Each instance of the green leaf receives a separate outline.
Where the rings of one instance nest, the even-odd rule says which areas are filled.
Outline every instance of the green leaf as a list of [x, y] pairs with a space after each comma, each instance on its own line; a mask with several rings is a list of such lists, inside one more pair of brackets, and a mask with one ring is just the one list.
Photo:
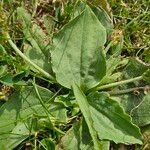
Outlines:
[[94, 145], [95, 150], [103, 150], [102, 148], [102, 144], [98, 138], [96, 129], [94, 127], [92, 116], [89, 109], [89, 105], [86, 97], [84, 94], [76, 84], [73, 84], [73, 88], [74, 94], [81, 110], [81, 113], [82, 111], [84, 117], [89, 129], [89, 132], [92, 138]]
[[118, 72], [116, 71], [118, 66], [122, 66], [122, 67], [126, 65], [128, 62], [128, 58], [121, 59], [121, 57], [115, 54], [111, 56], [110, 57], [110, 58], [106, 60], [106, 67], [107, 65], [106, 70], [106, 74], [100, 82], [99, 85], [103, 85], [111, 83], [118, 81], [119, 77], [120, 79], [123, 73], [122, 72]]
[[67, 132], [62, 138], [59, 144], [57, 149], [60, 150], [64, 150], [62, 149], [69, 150], [82, 150], [80, 149], [89, 150], [94, 150], [93, 143], [90, 135], [88, 131], [88, 128], [84, 122], [84, 124], [80, 122], [76, 123], [74, 123], [72, 128], [69, 130]]
[[119, 77], [120, 78], [122, 74], [121, 72], [116, 72], [118, 73], [113, 73], [113, 74], [109, 76], [107, 75], [102, 79], [99, 85], [103, 85], [111, 83], [118, 81]]
[[[31, 135], [35, 134], [34, 133], [33, 131], [29, 131], [29, 127], [27, 123], [23, 123], [19, 122], [14, 128], [10, 134], [8, 134], [8, 138], [4, 140], [7, 141], [7, 146], [5, 147], [9, 147], [7, 148], [12, 149], [17, 146]], [[1, 144], [6, 144], [5, 142]]]
[[[72, 128], [68, 131], [67, 132], [62, 138], [58, 146], [57, 147], [58, 150], [64, 150], [62, 149], [69, 150], [94, 150], [94, 148], [91, 136], [90, 136], [88, 128], [86, 123], [83, 118], [83, 120], [79, 121], [81, 122], [74, 123]], [[101, 149], [105, 150], [109, 150], [109, 142], [103, 142], [103, 148]]]
[[86, 97], [77, 85], [74, 84], [73, 89], [76, 99], [78, 102], [80, 108], [86, 121], [89, 128], [90, 133], [93, 140], [97, 145], [97, 135], [102, 140], [111, 140], [117, 143], [136, 144], [134, 143], [142, 144], [141, 139], [141, 135], [138, 127], [134, 125], [131, 121], [131, 118], [124, 111], [117, 101], [112, 100], [106, 93], [99, 93], [97, 92], [89, 94], [87, 98]]
[[111, 19], [108, 14], [107, 14], [103, 8], [101, 8], [93, 6], [93, 8], [92, 9], [95, 14], [99, 20], [106, 29], [109, 36], [112, 32], [113, 30], [113, 23]]
[[140, 104], [133, 109], [132, 108], [131, 115], [133, 118], [136, 124], [140, 126], [145, 126], [150, 124], [150, 109], [149, 111], [150, 107], [150, 93], [148, 93], [143, 99]]
[[13, 78], [12, 74], [8, 73], [7, 74], [1, 77], [0, 76], [0, 81], [1, 83], [11, 87], [13, 87]]
[[[0, 107], [0, 147], [3, 145], [10, 147], [11, 142], [9, 143], [11, 136], [14, 131], [20, 123], [26, 122], [28, 118], [33, 118], [31, 117], [37, 116], [46, 118], [48, 117], [45, 111], [40, 102], [36, 92], [35, 92], [33, 87], [24, 87], [26, 88], [22, 88], [20, 91], [16, 91], [10, 98], [7, 102]], [[49, 117], [55, 119], [54, 121], [58, 120], [58, 118], [59, 117], [55, 116], [55, 111], [59, 110], [60, 111], [65, 108], [63, 104], [56, 102], [58, 103], [52, 102], [54, 103], [47, 103], [47, 101], [51, 100], [53, 96], [53, 93], [50, 91], [44, 88], [37, 86], [38, 90], [39, 93], [49, 112]], [[20, 138], [18, 134], [18, 136], [16, 135], [13, 140], [15, 141], [18, 138]], [[50, 126], [50, 122], [48, 127], [53, 129], [54, 128]], [[30, 133], [30, 130], [27, 132]], [[4, 144], [7, 143], [6, 145]]]
[[89, 89], [97, 85], [102, 78], [105, 74], [106, 70], [106, 64], [103, 52], [103, 47], [106, 41], [106, 31], [97, 18], [88, 6], [87, 6], [85, 10], [77, 17], [64, 26], [62, 30], [55, 36], [53, 40], [55, 49], [52, 53], [52, 67], [54, 71], [56, 74], [56, 78], [59, 83], [64, 86], [68, 88], [71, 88], [73, 82], [75, 82], [83, 88]]
[[[142, 91], [138, 94], [136, 94], [136, 91], [134, 92], [135, 91], [127, 93], [120, 95], [122, 94], [118, 95], [117, 99], [118, 97], [118, 100], [122, 106], [128, 114], [131, 114], [132, 109], [133, 109], [138, 106], [141, 102], [141, 100], [142, 102], [145, 95]], [[126, 89], [127, 88], [128, 90], [128, 87], [127, 86], [123, 87]], [[134, 122], [134, 118], [132, 118], [133, 120]]]
[[[34, 92], [33, 87], [30, 87], [26, 88], [21, 90], [23, 91], [16, 92], [12, 95], [10, 99], [0, 108], [0, 138], [4, 139], [4, 140], [0, 140], [0, 148], [1, 146], [5, 140], [5, 138], [8, 139], [9, 139], [9, 137], [16, 126], [16, 125], [29, 117], [31, 117], [33, 114], [44, 115], [44, 111], [37, 97], [36, 98], [36, 93]], [[53, 93], [43, 88], [39, 87], [41, 95], [44, 100], [49, 100], [50, 97], [52, 97]], [[6, 144], [9, 145], [9, 144], [10, 143]], [[5, 136], [6, 134], [6, 138]]]
[[[127, 115], [117, 101], [114, 100], [109, 97], [108, 96], [106, 93], [102, 93], [94, 92], [96, 93], [91, 93], [87, 98], [90, 105], [90, 111], [93, 118], [95, 128], [97, 128], [98, 134], [100, 139], [105, 139], [112, 140], [116, 143], [137, 143], [141, 144], [141, 135], [138, 127], [133, 124], [129, 115]], [[117, 134], [117, 138], [116, 136]]]
[[[50, 66], [51, 66], [51, 63], [48, 57], [49, 56], [51, 55], [49, 54], [47, 54], [47, 59], [46, 57], [39, 49], [35, 49], [37, 48], [31, 46], [27, 44], [26, 43], [24, 48], [25, 50], [24, 54], [31, 60], [36, 64], [39, 66], [44, 70], [50, 73], [52, 73], [52, 70]], [[38, 72], [37, 71], [34, 67], [30, 66], [30, 67], [34, 72]]]
[[[128, 90], [132, 88], [137, 88], [137, 90], [136, 90], [122, 94], [118, 96], [120, 103], [124, 108], [125, 110], [128, 114], [132, 114], [132, 111], [138, 107], [144, 100], [146, 95], [146, 90], [148, 86], [149, 88], [149, 80], [144, 80], [146, 81], [141, 81], [139, 82], [137, 81], [133, 83], [127, 84], [129, 85], [120, 86], [119, 90]], [[130, 60], [127, 66], [123, 71], [124, 78], [128, 78], [127, 79], [143, 75], [143, 73], [148, 72], [149, 66], [148, 66], [137, 58], [130, 58]], [[132, 118], [134, 123], [135, 122], [138, 126], [142, 126], [146, 123], [138, 123], [137, 119], [139, 118], [138, 113], [136, 114], [137, 110], [135, 113], [134, 111], [134, 116]], [[146, 118], [149, 111], [146, 114], [146, 110], [143, 110], [144, 114], [143, 115], [143, 119]], [[142, 117], [141, 115], [140, 118]], [[149, 75], [148, 73], [147, 75]], [[143, 89], [140, 89], [141, 88]]]
[[[25, 39], [31, 44], [24, 43], [24, 52], [27, 57], [36, 64], [41, 67], [41, 68], [49, 73], [52, 73], [50, 58], [50, 53], [49, 51], [51, 48], [49, 39], [40, 27], [34, 23], [35, 24], [31, 24], [32, 20], [31, 16], [24, 8], [20, 7], [17, 10], [18, 15], [21, 20], [22, 20], [23, 26], [23, 32], [25, 36]], [[36, 70], [32, 67], [30, 68], [36, 72], [38, 70]]]
[[23, 26], [27, 28], [29, 28], [31, 25], [31, 16], [24, 8], [20, 7], [18, 8], [17, 9], [17, 13], [20, 18], [20, 20], [21, 18], [23, 22]]

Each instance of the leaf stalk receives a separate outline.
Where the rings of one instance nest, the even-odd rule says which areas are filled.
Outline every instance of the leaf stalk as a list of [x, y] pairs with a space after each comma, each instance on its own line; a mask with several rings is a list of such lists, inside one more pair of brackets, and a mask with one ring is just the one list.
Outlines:
[[114, 90], [107, 92], [111, 95], [119, 95], [129, 93], [136, 91], [146, 91], [146, 92], [150, 90], [150, 87], [149, 86], [145, 86], [143, 87], [136, 87], [123, 90], [113, 91]]
[[119, 86], [125, 84], [126, 84], [137, 81], [142, 80], [142, 76], [138, 76], [138, 77], [133, 78], [121, 81], [117, 82], [104, 85], [97, 87], [96, 86], [96, 91], [101, 90], [107, 89], [110, 88], [117, 86]]
[[21, 52], [11, 39], [9, 35], [10, 34], [7, 34], [7, 38], [8, 42], [18, 55], [31, 65], [36, 69], [43, 75], [48, 78], [52, 81], [55, 81], [55, 78], [47, 72], [45, 71], [33, 62], [26, 56]]

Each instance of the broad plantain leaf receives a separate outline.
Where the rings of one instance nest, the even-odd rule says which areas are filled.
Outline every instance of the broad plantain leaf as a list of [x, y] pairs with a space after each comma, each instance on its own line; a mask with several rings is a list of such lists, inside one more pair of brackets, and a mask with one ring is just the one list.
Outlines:
[[106, 64], [103, 52], [103, 47], [106, 41], [106, 31], [97, 18], [88, 6], [87, 6], [85, 10], [77, 17], [71, 21], [66, 25], [64, 27], [54, 38], [53, 40], [55, 49], [52, 53], [52, 67], [54, 71], [56, 74], [56, 78], [59, 83], [64, 86], [68, 88], [71, 88], [73, 82], [75, 82], [81, 87], [84, 89], [89, 89], [97, 85], [102, 78], [105, 74], [106, 70]]
[[86, 121], [89, 128], [89, 131], [93, 140], [97, 140], [96, 138], [98, 134], [98, 137], [102, 140], [111, 140], [117, 143], [135, 144], [134, 143], [142, 144], [141, 139], [141, 135], [138, 127], [134, 125], [131, 121], [131, 118], [124, 111], [117, 101], [115, 101], [109, 97], [107, 93], [100, 93], [96, 92], [89, 94], [87, 98], [76, 84], [74, 84], [73, 89], [76, 98], [78, 102], [80, 108]]

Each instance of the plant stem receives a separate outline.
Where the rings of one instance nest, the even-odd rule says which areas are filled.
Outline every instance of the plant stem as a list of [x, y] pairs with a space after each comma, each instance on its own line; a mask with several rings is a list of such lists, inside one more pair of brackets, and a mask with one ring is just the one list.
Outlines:
[[142, 76], [138, 76], [140, 77], [137, 77], [129, 79], [122, 81], [117, 82], [104, 85], [97, 87], [96, 88], [97, 92], [99, 90], [102, 90], [110, 88], [117, 86], [118, 86], [129, 83], [137, 81], [142, 80]]
[[124, 90], [111, 91], [107, 92], [111, 95], [117, 95], [129, 93], [135, 91], [140, 91], [138, 90], [142, 91], [141, 90], [147, 91], [150, 90], [150, 87], [149, 86], [145, 86], [143, 87], [139, 87], [131, 88]]
[[51, 127], [54, 128], [53, 123], [52, 124], [49, 114], [50, 116], [49, 111], [47, 107], [43, 101], [43, 100], [40, 95], [38, 91], [37, 86], [35, 83], [35, 78], [32, 80], [34, 80], [32, 86], [33, 84], [34, 89], [39, 100], [41, 105], [42, 105], [43, 109], [44, 109], [45, 113], [47, 116]]
[[13, 49], [14, 49], [16, 53], [26, 61], [36, 69], [42, 74], [46, 77], [50, 79], [51, 81], [55, 81], [54, 77], [49, 74], [49, 73], [45, 71], [33, 62], [21, 52], [11, 39], [9, 35], [10, 34], [7, 34], [7, 38], [9, 43]]
[[50, 114], [51, 115], [48, 109], [47, 104], [46, 106], [38, 90], [37, 86], [35, 82], [35, 77], [33, 80], [32, 86], [33, 85], [35, 91], [40, 103], [44, 110], [46, 115], [47, 115], [50, 127], [55, 131], [60, 132], [58, 133], [64, 134], [64, 132], [63, 132], [54, 126], [51, 120]]

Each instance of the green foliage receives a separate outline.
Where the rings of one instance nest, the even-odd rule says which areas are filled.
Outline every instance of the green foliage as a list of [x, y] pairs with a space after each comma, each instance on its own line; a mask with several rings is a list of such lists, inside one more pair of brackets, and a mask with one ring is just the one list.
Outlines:
[[[119, 149], [117, 145], [121, 144], [125, 147], [133, 144], [142, 149], [146, 147], [143, 137], [142, 131], [146, 132], [147, 128], [150, 124], [150, 115], [149, 111], [150, 105], [150, 73], [149, 56], [147, 51], [143, 51], [139, 58], [140, 49], [135, 57], [132, 56], [128, 57], [128, 50], [124, 50], [124, 46], [127, 46], [127, 39], [128, 35], [123, 35], [121, 30], [113, 29], [121, 24], [116, 25], [112, 23], [112, 12], [110, 12], [110, 6], [106, 0], [100, 1], [99, 0], [87, 1], [81, 0], [71, 1], [67, 1], [40, 2], [38, 1], [6, 1], [2, 3], [0, 13], [1, 19], [0, 32], [5, 34], [0, 34], [0, 39], [5, 39], [0, 44], [0, 145], [1, 149], [19, 149], [64, 150], [100, 150]], [[125, 26], [126, 31], [134, 21], [139, 19], [137, 18]], [[118, 5], [124, 4], [120, 1]], [[111, 5], [115, 6], [112, 0]], [[124, 37], [126, 42], [124, 45]]]
[[109, 36], [110, 34], [111, 36], [111, 33], [113, 29], [113, 25], [112, 21], [110, 17], [105, 11], [104, 9], [100, 7], [101, 8], [97, 7], [94, 7], [93, 5], [92, 9], [95, 14], [102, 24], [106, 29], [106, 30]]
[[[53, 93], [46, 89], [38, 86], [38, 90], [42, 99], [45, 104], [47, 108], [47, 111], [50, 112], [48, 116], [40, 102], [40, 101], [33, 87], [25, 87], [20, 90], [15, 92], [11, 97], [0, 109], [0, 128], [1, 132], [0, 141], [0, 145], [7, 148], [11, 148], [11, 149], [17, 146], [21, 142], [29, 136], [32, 136], [35, 132], [39, 132], [42, 128], [37, 128], [35, 131], [34, 126], [34, 124], [35, 120], [34, 120], [30, 123], [28, 123], [30, 118], [32, 119], [41, 118], [45, 119], [48, 117], [56, 119], [56, 120], [61, 122], [62, 118], [58, 116], [56, 112], [60, 111], [62, 114], [60, 115], [66, 114], [63, 111], [65, 108], [62, 103], [56, 102], [58, 103], [50, 103], [46, 104], [46, 102], [53, 99]], [[52, 124], [48, 127], [51, 129], [54, 128]], [[36, 126], [39, 126], [37, 122]], [[52, 105], [49, 107], [47, 106]], [[21, 130], [18, 129], [21, 128]], [[50, 125], [50, 121], [49, 124]]]
[[[47, 37], [43, 31], [39, 26], [35, 24], [31, 24], [31, 16], [30, 14], [26, 12], [26, 10], [22, 8], [18, 8], [17, 11], [19, 17], [23, 22], [23, 29], [24, 37], [27, 42], [24, 43], [24, 52], [26, 56], [36, 64], [42, 68], [44, 70], [50, 73], [52, 72], [51, 67], [50, 58], [50, 54], [48, 50], [49, 49], [51, 48], [50, 42], [48, 37]], [[32, 66], [32, 68], [35, 72], [36, 71]]]
[[53, 40], [54, 44], [54, 49], [52, 53], [52, 61], [53, 67], [52, 65], [54, 72], [55, 72], [57, 81], [62, 85], [68, 88], [71, 88], [72, 83], [75, 82], [79, 84], [83, 89], [89, 89], [97, 85], [101, 79], [102, 79], [105, 74], [105, 61], [103, 47], [106, 41], [106, 33], [105, 29], [101, 24], [89, 7], [87, 5], [87, 7], [83, 13], [77, 17], [67, 24], [65, 26], [54, 38]]
[[[89, 128], [89, 131], [94, 132], [90, 134], [94, 136], [96, 136], [96, 132], [97, 132], [98, 137], [103, 140], [103, 139], [112, 140], [117, 143], [141, 143], [140, 138], [141, 136], [139, 130], [136, 126], [131, 123], [131, 118], [125, 114], [123, 110], [116, 101], [112, 100], [107, 94], [108, 93], [92, 93], [86, 98], [84, 94], [81, 91], [75, 84], [73, 87], [74, 92], [80, 108], [86, 121]], [[95, 131], [91, 131], [94, 130], [96, 130]]]

